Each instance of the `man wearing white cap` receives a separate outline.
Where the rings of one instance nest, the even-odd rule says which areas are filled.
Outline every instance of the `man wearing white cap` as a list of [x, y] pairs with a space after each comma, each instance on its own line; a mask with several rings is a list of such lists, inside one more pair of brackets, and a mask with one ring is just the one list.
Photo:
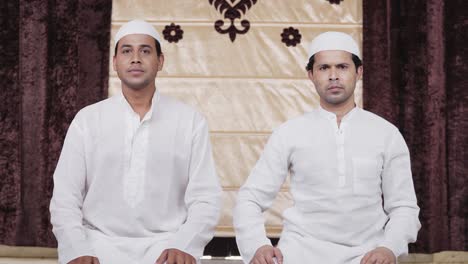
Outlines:
[[53, 231], [58, 241], [59, 263], [64, 264], [160, 264], [164, 263], [191, 264], [198, 263], [205, 246], [212, 238], [219, 214], [221, 190], [214, 167], [207, 124], [203, 116], [188, 106], [160, 94], [155, 85], [155, 79], [164, 62], [159, 35], [151, 25], [141, 20], [134, 20], [122, 26], [115, 37], [115, 54], [113, 58], [113, 66], [121, 81], [121, 92], [117, 95], [82, 109], [75, 117], [69, 128], [54, 176], [54, 190], [50, 208]]
[[[419, 213], [411, 174], [409, 152], [404, 140], [396, 127], [376, 115], [356, 107], [353, 94], [357, 81], [361, 78], [363, 70], [358, 45], [349, 35], [339, 32], [326, 32], [316, 37], [311, 44], [308, 64], [306, 68], [320, 98], [320, 108], [284, 123], [272, 133], [262, 155], [239, 193], [234, 215], [234, 223], [239, 248], [245, 263], [276, 263], [295, 264], [299, 263], [354, 264], [388, 264], [396, 262], [396, 257], [407, 252], [407, 243], [415, 241], [420, 225], [418, 218]], [[283, 212], [284, 226], [278, 247], [273, 247], [266, 236], [262, 214], [272, 203], [289, 172], [291, 177], [290, 192], [295, 204]]]

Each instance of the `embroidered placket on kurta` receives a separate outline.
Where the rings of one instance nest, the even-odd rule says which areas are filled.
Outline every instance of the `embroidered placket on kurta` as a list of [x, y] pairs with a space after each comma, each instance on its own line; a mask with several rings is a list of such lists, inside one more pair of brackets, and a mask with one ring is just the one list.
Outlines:
[[346, 186], [346, 180], [347, 170], [345, 152], [345, 133], [347, 124], [346, 120], [352, 115], [353, 109], [347, 115], [343, 117], [339, 126], [337, 123], [337, 119], [336, 115], [330, 112], [320, 109], [321, 114], [325, 116], [330, 123], [334, 129], [334, 134], [336, 146], [336, 158], [337, 162], [338, 182], [338, 187], [342, 188]]
[[126, 123], [125, 150], [124, 154], [125, 162], [123, 182], [124, 192], [124, 199], [130, 207], [135, 207], [143, 200], [144, 194], [144, 189], [146, 170], [146, 165], [148, 148], [149, 126], [149, 120], [152, 115], [153, 104], [144, 117], [140, 122], [140, 116], [134, 112], [130, 105], [126, 104], [126, 116], [125, 121]]

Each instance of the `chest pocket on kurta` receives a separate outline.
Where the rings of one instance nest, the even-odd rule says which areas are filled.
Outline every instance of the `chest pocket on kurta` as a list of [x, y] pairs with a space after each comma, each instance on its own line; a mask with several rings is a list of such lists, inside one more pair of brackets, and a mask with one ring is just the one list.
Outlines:
[[354, 192], [356, 195], [369, 196], [378, 196], [382, 194], [381, 187], [381, 183], [382, 161], [379, 159], [366, 158], [360, 157], [352, 157], [353, 169], [353, 182]]

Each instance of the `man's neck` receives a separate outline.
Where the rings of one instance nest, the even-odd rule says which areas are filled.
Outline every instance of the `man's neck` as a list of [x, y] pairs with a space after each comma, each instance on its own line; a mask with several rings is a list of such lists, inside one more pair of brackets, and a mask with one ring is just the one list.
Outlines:
[[344, 104], [338, 105], [332, 105], [321, 101], [320, 104], [323, 109], [327, 111], [331, 112], [335, 114], [337, 118], [337, 123], [338, 127], [340, 126], [342, 118], [352, 110], [356, 105], [354, 101], [345, 102]]
[[138, 90], [122, 87], [122, 92], [125, 98], [132, 108], [134, 112], [136, 112], [140, 116], [140, 120], [142, 120], [151, 107], [152, 99], [156, 89], [154, 85], [153, 87]]

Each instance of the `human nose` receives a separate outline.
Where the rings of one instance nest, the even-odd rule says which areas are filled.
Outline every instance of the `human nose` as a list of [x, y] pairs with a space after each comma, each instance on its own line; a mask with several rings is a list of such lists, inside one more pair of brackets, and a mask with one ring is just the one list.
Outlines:
[[133, 52], [131, 59], [131, 63], [141, 63], [141, 60], [139, 52]]
[[337, 81], [339, 79], [337, 73], [337, 72], [335, 67], [331, 67], [329, 73], [329, 81]]

